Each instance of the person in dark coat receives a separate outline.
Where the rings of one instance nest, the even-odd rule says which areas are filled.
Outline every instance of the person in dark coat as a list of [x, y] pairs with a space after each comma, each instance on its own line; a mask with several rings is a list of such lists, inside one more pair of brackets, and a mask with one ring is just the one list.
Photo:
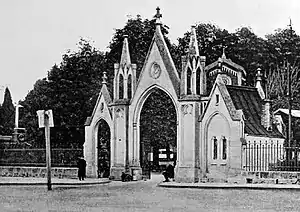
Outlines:
[[165, 178], [165, 181], [163, 182], [169, 182], [169, 178], [172, 178], [173, 180], [174, 176], [174, 167], [170, 164], [169, 164], [166, 169], [167, 170], [162, 173]]
[[81, 182], [82, 179], [83, 181], [86, 176], [86, 162], [83, 157], [79, 157], [77, 166], [78, 168], [78, 177]]

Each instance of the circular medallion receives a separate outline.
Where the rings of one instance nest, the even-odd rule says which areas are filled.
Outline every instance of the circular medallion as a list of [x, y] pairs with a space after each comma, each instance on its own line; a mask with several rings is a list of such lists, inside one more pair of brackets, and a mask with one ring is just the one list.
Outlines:
[[223, 81], [225, 85], [231, 85], [231, 78], [227, 76], [223, 75], [222, 78]]
[[157, 63], [153, 63], [150, 70], [150, 76], [155, 79], [159, 78], [160, 74], [161, 74], [161, 69], [159, 65]]

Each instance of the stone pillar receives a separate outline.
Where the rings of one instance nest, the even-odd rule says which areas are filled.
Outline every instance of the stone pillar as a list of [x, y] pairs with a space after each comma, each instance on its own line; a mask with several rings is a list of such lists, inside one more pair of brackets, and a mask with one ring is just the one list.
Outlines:
[[87, 177], [97, 177], [95, 166], [95, 141], [93, 133], [92, 126], [86, 126], [85, 129], [85, 134], [84, 153], [84, 157], [87, 163], [86, 172]]
[[271, 121], [271, 116], [270, 105], [271, 101], [266, 99], [264, 101], [263, 99], [262, 110], [261, 123], [267, 130], [271, 130], [272, 126]]
[[113, 159], [114, 164], [113, 162], [111, 169], [111, 173], [110, 175], [112, 179], [116, 180], [120, 180], [122, 172], [125, 172], [125, 170], [127, 163], [127, 154], [128, 156], [127, 147], [128, 140], [127, 129], [127, 116], [128, 110], [127, 106], [123, 105], [114, 105], [113, 114], [114, 112], [114, 126], [113, 141], [114, 145], [113, 154], [114, 158]]
[[176, 182], [198, 182], [200, 177], [199, 158], [199, 123], [197, 119], [199, 112], [199, 106], [197, 102], [191, 102], [185, 101], [187, 102], [181, 102], [180, 106], [179, 127], [179, 138], [178, 151], [177, 149], [178, 155], [178, 163], [176, 166], [176, 171], [175, 178]]

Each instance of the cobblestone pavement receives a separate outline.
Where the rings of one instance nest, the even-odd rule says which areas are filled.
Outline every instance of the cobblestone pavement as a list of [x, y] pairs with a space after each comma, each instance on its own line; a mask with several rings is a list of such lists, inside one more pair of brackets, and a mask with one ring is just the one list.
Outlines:
[[46, 187], [38, 186], [0, 186], [0, 212], [25, 211], [81, 211], [139, 211], [214, 211], [300, 211], [300, 191], [249, 190], [196, 189], [168, 188], [156, 187], [157, 183], [163, 180], [161, 175], [156, 175], [153, 180], [145, 181], [123, 183], [121, 182], [112, 182], [108, 184], [99, 185], [63, 186], [53, 186], [53, 191], [47, 191]]

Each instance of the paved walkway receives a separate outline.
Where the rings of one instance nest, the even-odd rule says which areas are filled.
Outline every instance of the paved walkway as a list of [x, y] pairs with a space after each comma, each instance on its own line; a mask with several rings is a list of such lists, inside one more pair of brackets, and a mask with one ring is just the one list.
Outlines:
[[[213, 189], [267, 189], [296, 190], [300, 190], [300, 184], [279, 184], [257, 183], [250, 184], [242, 183], [212, 183], [208, 182], [204, 183], [178, 183], [173, 181], [169, 182], [162, 182], [163, 178], [160, 174], [156, 174], [151, 176], [151, 181], [154, 182], [160, 187], [171, 188], [178, 188]], [[62, 178], [64, 179], [56, 178], [51, 178], [51, 185], [69, 186], [90, 185], [105, 184], [111, 182], [108, 178], [87, 178], [83, 181], [79, 181], [78, 179], [70, 178]], [[20, 177], [0, 177], [0, 186], [11, 185], [18, 185], [22, 186], [31, 185], [47, 185], [47, 178]]]
[[167, 182], [162, 182], [157, 185], [161, 187], [172, 188], [189, 188], [210, 189], [260, 189], [262, 190], [267, 189], [271, 189], [276, 190], [274, 189], [287, 190], [299, 190], [300, 192], [300, 185], [298, 184], [269, 184], [265, 183], [259, 184], [249, 184], [219, 183], [187, 183]]
[[[0, 177], [0, 186], [9, 185], [47, 185], [47, 178], [42, 178], [24, 177]], [[79, 181], [78, 179], [66, 178], [61, 179], [59, 178], [51, 178], [51, 184], [54, 185], [88, 185], [103, 184], [108, 183], [111, 181], [109, 179], [105, 178], [87, 178], [83, 181]]]

